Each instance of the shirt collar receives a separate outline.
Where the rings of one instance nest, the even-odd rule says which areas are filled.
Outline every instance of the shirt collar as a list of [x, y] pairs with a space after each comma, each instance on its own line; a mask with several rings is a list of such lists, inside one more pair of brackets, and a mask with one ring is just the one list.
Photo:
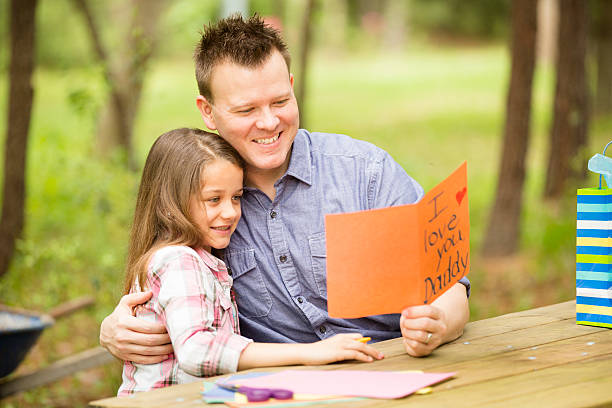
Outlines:
[[309, 138], [307, 137], [308, 132], [303, 129], [299, 129], [293, 143], [289, 166], [285, 175], [290, 175], [303, 182], [311, 186], [312, 174], [311, 151]]
[[221, 262], [220, 260], [211, 254], [207, 251], [201, 248], [196, 248], [196, 251], [202, 260], [210, 269], [215, 271], [216, 272], [220, 271]]

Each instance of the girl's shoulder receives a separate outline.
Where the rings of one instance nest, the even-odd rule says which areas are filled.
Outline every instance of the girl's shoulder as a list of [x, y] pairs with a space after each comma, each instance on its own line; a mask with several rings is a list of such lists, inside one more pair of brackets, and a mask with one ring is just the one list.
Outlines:
[[194, 249], [188, 246], [178, 245], [172, 245], [160, 248], [152, 254], [149, 264], [149, 273], [154, 273], [160, 269], [164, 269], [169, 265], [188, 265], [191, 267], [196, 266], [200, 269], [206, 269], [217, 270], [224, 265], [222, 261], [206, 251], [201, 249]]
[[169, 269], [173, 269], [187, 263], [194, 265], [200, 264], [201, 260], [197, 252], [193, 249], [187, 246], [177, 245], [165, 246], [158, 249], [153, 253], [151, 255], [148, 265], [148, 271], [149, 275], [154, 275], [162, 273]]

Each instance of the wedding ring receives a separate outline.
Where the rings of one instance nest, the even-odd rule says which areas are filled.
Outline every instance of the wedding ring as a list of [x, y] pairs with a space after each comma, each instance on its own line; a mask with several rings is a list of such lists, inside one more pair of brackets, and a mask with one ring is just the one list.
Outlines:
[[424, 344], [428, 344], [431, 338], [432, 338], [432, 334], [433, 333], [429, 332], [427, 333], [427, 337], [424, 343]]

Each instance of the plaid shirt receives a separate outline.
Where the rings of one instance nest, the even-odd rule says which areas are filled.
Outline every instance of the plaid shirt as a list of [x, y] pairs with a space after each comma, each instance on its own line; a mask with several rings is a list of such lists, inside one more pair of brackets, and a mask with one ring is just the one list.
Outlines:
[[[145, 304], [136, 308], [136, 317], [164, 324], [168, 331], [175, 352], [161, 363], [146, 365], [124, 362], [123, 382], [118, 391], [119, 397], [146, 390], [195, 381], [200, 377], [212, 376], [236, 371], [241, 353], [251, 341], [239, 335], [237, 308], [231, 289], [232, 281], [223, 262], [206, 251], [199, 249], [197, 251], [185, 246], [167, 246], [155, 252], [149, 263], [146, 285], [153, 293], [152, 298]], [[140, 290], [137, 284], [132, 288], [132, 292]]]

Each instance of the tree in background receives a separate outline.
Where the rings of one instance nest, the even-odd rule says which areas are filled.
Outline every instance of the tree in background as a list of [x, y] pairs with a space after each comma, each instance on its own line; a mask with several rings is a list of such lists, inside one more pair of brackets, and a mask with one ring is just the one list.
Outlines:
[[612, 114], [612, 2], [608, 0], [597, 0], [594, 4], [594, 9], [591, 15], [594, 17], [593, 26], [593, 35], [597, 69], [597, 82], [595, 98], [595, 111], [600, 114]]
[[33, 97], [32, 74], [34, 69], [35, 33], [35, 20], [36, 0], [12, 0], [10, 8], [10, 48], [8, 118], [7, 131], [5, 143], [4, 178], [2, 213], [0, 220], [0, 276], [4, 275], [7, 271], [13, 256], [16, 241], [22, 233], [24, 222], [26, 154]]
[[511, 70], [506, 109], [506, 118], [502, 148], [500, 170], [495, 201], [491, 214], [483, 247], [483, 255], [488, 256], [509, 255], [516, 252], [520, 236], [520, 218], [522, 203], [523, 186], [525, 178], [525, 161], [530, 133], [532, 86], [536, 54], [537, 10], [537, 2], [530, 0], [514, 0], [511, 9], [511, 27], [512, 31], [511, 44]]
[[558, 0], [538, 0], [538, 26], [536, 38], [537, 40], [537, 47], [536, 51], [538, 64], [541, 62], [553, 66], [556, 60], [559, 17], [559, 7]]
[[84, 18], [97, 57], [102, 65], [110, 96], [99, 117], [97, 137], [98, 151], [105, 155], [120, 147], [125, 150], [128, 167], [133, 170], [137, 168], [132, 145], [132, 138], [134, 123], [140, 102], [145, 76], [152, 56], [156, 47], [158, 21], [166, 5], [166, 0], [132, 0], [121, 4], [121, 8], [114, 11], [120, 21], [122, 15], [127, 15], [130, 19], [126, 31], [122, 33], [123, 40], [117, 53], [108, 53], [102, 41], [102, 33], [95, 20], [94, 15], [87, 0], [74, 0], [75, 5]]
[[300, 36], [300, 56], [298, 70], [298, 74], [296, 78], [296, 97], [298, 105], [300, 109], [300, 127], [307, 128], [305, 103], [308, 72], [308, 62], [312, 44], [313, 15], [317, 4], [317, 0], [307, 0], [306, 6], [303, 17]]
[[548, 165], [547, 169], [544, 196], [551, 199], [559, 198], [565, 191], [567, 178], [583, 175], [586, 169], [581, 150], [587, 145], [588, 125], [588, 93], [585, 64], [587, 45], [587, 3], [582, 0], [560, 0], [559, 9], [560, 16], [556, 73], [556, 82], [553, 119], [550, 141]]

